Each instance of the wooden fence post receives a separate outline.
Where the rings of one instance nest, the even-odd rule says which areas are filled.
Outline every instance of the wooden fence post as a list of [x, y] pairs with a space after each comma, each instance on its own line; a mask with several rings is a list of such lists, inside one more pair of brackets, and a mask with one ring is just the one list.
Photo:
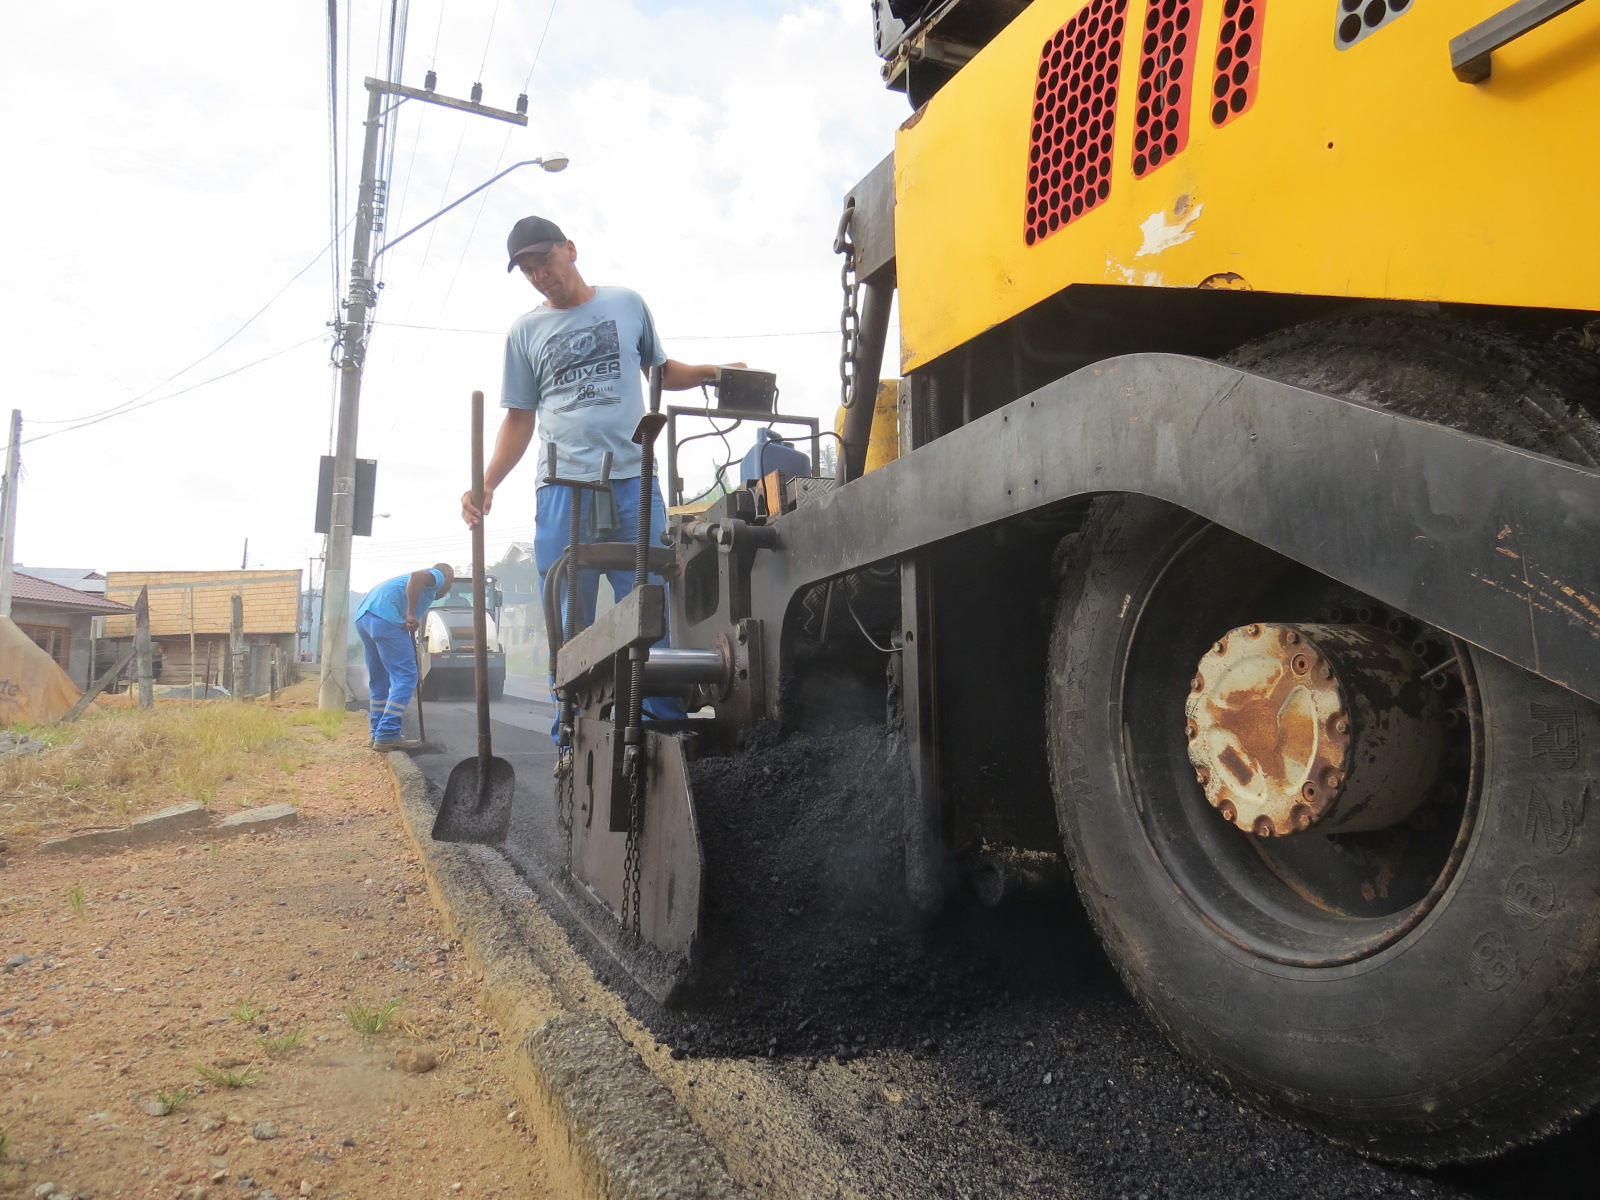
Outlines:
[[187, 588], [189, 653], [189, 690], [190, 708], [194, 707], [196, 699], [196, 660], [194, 590], [191, 586]]
[[230, 636], [233, 682], [233, 699], [243, 700], [248, 689], [242, 595], [236, 592], [232, 597]]
[[86, 690], [79, 699], [59, 720], [59, 724], [67, 724], [76, 720], [130, 662], [136, 652], [131, 647], [121, 655], [116, 663]]
[[149, 623], [148, 586], [141, 588], [135, 607], [136, 630], [135, 635], [139, 705], [143, 709], [150, 709], [153, 704], [153, 657]]

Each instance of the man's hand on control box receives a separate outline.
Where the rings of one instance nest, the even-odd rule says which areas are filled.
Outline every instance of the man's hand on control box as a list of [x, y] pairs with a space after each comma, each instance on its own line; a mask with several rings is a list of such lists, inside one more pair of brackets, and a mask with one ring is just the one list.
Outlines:
[[687, 364], [669, 359], [663, 364], [662, 383], [664, 390], [681, 391], [715, 383], [720, 366], [743, 368], [746, 364], [739, 362], [723, 364]]

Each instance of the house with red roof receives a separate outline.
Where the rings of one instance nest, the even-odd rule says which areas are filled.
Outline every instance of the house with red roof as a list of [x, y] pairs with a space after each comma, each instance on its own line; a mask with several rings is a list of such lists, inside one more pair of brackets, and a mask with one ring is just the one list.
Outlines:
[[17, 571], [13, 575], [12, 620], [65, 671], [74, 684], [86, 690], [90, 683], [92, 646], [103, 626], [103, 617], [130, 614], [134, 611], [129, 605], [89, 592]]

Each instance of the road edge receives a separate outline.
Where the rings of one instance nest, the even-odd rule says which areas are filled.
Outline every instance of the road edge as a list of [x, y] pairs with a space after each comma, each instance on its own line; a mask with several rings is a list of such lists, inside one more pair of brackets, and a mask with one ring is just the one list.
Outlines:
[[400, 815], [426, 876], [431, 898], [481, 980], [480, 1000], [513, 1051], [511, 1082], [529, 1116], [557, 1135], [543, 1149], [552, 1194], [606, 1200], [645, 1200], [660, 1197], [689, 1200], [743, 1200], [744, 1195], [705, 1136], [611, 1021], [595, 1013], [569, 1011], [562, 1002], [540, 953], [541, 938], [526, 927], [517, 910], [539, 905], [532, 891], [501, 856], [487, 847], [434, 842], [430, 834], [434, 816], [422, 771], [405, 754], [386, 754]]

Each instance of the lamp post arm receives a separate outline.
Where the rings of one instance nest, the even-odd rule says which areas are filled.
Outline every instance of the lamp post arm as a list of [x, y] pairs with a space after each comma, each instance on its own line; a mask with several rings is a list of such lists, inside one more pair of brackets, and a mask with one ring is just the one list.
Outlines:
[[543, 159], [537, 158], [516, 163], [507, 168], [410, 229], [388, 241], [372, 255], [373, 262], [388, 250], [433, 222], [513, 171], [529, 165], [542, 165]]

